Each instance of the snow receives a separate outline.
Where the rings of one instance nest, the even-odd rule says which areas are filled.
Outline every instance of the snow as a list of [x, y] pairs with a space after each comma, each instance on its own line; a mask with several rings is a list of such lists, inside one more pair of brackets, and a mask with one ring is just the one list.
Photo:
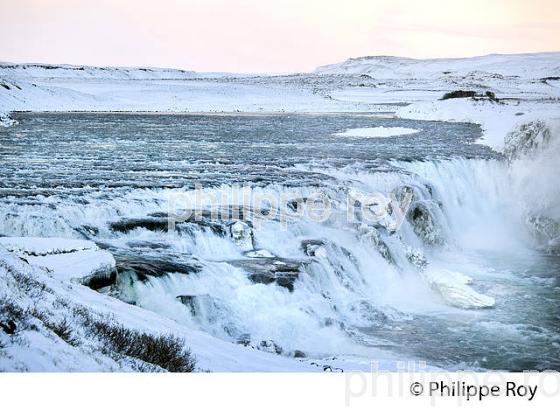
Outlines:
[[73, 279], [79, 282], [88, 280], [96, 276], [109, 276], [116, 268], [115, 258], [109, 252], [99, 249], [95, 243], [89, 241], [72, 239], [56, 238], [12, 237], [0, 238], [0, 246], [4, 246], [9, 251], [23, 258], [31, 265], [45, 268], [51, 275], [62, 280], [69, 280]]
[[384, 79], [405, 78], [418, 78], [439, 79], [443, 75], [451, 76], [456, 75], [470, 75], [474, 77], [482, 77], [490, 75], [499, 76], [514, 76], [532, 79], [558, 75], [560, 71], [560, 53], [535, 53], [531, 54], [513, 54], [503, 55], [497, 54], [468, 58], [415, 59], [409, 58], [386, 56], [374, 56], [354, 58], [349, 59], [342, 63], [332, 64], [317, 68], [314, 73], [323, 74], [364, 74]]
[[0, 127], [7, 127], [13, 125], [15, 125], [15, 121], [11, 119], [8, 112], [2, 112], [0, 109]]
[[90, 241], [84, 240], [60, 238], [21, 237], [0, 237], [0, 245], [4, 246], [7, 250], [14, 252], [21, 256], [29, 256], [27, 255], [40, 256], [76, 252], [76, 251], [97, 250], [98, 248], [96, 244]]
[[114, 258], [109, 252], [101, 250], [86, 250], [69, 253], [71, 254], [58, 254], [25, 258], [29, 263], [33, 265], [45, 268], [54, 276], [63, 280], [78, 279], [86, 279], [99, 274], [107, 275], [116, 269], [116, 263]]
[[415, 119], [428, 119], [446, 121], [473, 122], [482, 125], [483, 135], [478, 142], [489, 146], [499, 152], [503, 152], [505, 136], [518, 125], [541, 119], [546, 120], [554, 120], [560, 118], [560, 113], [558, 101], [554, 102], [545, 101], [541, 102], [535, 101], [520, 101], [514, 105], [503, 105], [485, 101], [472, 101], [464, 99], [424, 102], [397, 109], [397, 115], [404, 118]]
[[414, 134], [420, 131], [415, 129], [410, 128], [400, 127], [385, 127], [381, 126], [379, 127], [357, 128], [349, 129], [343, 132], [337, 133], [335, 135], [343, 137], [362, 137], [366, 138], [370, 137], [377, 138], [383, 138], [395, 136]]
[[6, 64], [0, 64], [0, 112], [21, 111], [121, 111], [178, 112], [225, 112], [296, 111], [305, 112], [317, 110], [330, 111], [336, 106], [336, 111], [355, 111], [355, 104], [332, 102], [325, 107], [324, 96], [315, 94], [310, 87], [301, 88], [301, 81], [293, 81], [290, 76], [270, 77], [187, 72], [164, 69], [152, 69], [146, 72], [138, 69], [56, 66], [46, 69], [38, 65]]

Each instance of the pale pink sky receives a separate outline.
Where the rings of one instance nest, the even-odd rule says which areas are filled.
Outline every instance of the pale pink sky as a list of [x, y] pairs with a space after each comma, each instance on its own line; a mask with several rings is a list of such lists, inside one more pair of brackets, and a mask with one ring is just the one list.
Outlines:
[[363, 55], [393, 55], [415, 57], [456, 57], [498, 53], [560, 51], [560, 0], [423, 0], [419, 1], [381, 0], [93, 0], [0, 0], [0, 61], [87, 64], [92, 65], [172, 67], [206, 71], [262, 72], [309, 71], [317, 66]]

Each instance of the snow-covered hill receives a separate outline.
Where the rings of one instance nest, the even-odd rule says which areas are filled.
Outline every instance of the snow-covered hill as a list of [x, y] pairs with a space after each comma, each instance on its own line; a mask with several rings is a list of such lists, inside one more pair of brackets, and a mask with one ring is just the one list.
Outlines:
[[484, 56], [468, 58], [417, 59], [387, 56], [369, 56], [349, 59], [344, 62], [322, 66], [314, 71], [318, 74], [364, 74], [381, 79], [394, 79], [398, 78], [409, 79], [437, 79], [448, 76], [492, 77], [496, 78], [507, 77], [517, 77], [525, 79], [539, 79], [549, 77], [560, 76], [560, 53], [536, 53], [532, 54], [512, 54], [508, 55], [494, 54]]
[[196, 77], [196, 72], [175, 69], [155, 68], [99, 67], [72, 65], [32, 64], [22, 64], [0, 63], [0, 71], [4, 76], [16, 79], [53, 79], [57, 78], [72, 79], [87, 79], [124, 80], [174, 80], [191, 78]]

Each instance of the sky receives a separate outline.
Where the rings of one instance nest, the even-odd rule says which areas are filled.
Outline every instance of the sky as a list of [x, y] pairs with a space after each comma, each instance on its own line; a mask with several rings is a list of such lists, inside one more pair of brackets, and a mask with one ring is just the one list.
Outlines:
[[58, 63], [111, 66], [142, 66], [180, 68], [199, 71], [260, 72], [283, 72], [310, 71], [318, 66], [364, 55], [392, 55], [418, 58], [463, 57], [493, 53], [560, 51], [560, 1], [552, 0], [283, 0], [0, 0], [0, 61]]

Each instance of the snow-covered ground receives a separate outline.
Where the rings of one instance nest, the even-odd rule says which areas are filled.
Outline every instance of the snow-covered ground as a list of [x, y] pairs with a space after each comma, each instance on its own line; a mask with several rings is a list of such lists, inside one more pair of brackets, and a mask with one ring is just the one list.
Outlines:
[[[314, 73], [274, 76], [253, 76], [205, 73], [175, 70], [130, 68], [125, 69], [66, 66], [0, 64], [0, 124], [10, 126], [9, 113], [15, 111], [119, 111], [184, 112], [370, 112], [415, 119], [476, 122], [482, 125], [484, 132], [482, 141], [499, 151], [503, 151], [506, 135], [518, 125], [538, 120], [555, 127], [560, 118], [560, 52], [527, 55], [495, 55], [466, 59], [419, 60], [390, 57], [365, 57], [318, 68]], [[16, 341], [0, 331], [0, 370], [136, 370], [135, 364], [117, 360], [104, 352], [97, 341], [87, 338], [76, 316], [66, 315], [71, 309], [84, 306], [100, 318], [109, 315], [118, 323], [126, 327], [156, 334], [172, 334], [183, 338], [196, 357], [198, 370], [227, 371], [306, 371], [323, 370], [324, 366], [368, 370], [371, 364], [351, 358], [339, 358], [322, 361], [288, 358], [225, 342], [138, 307], [127, 304], [82, 285], [82, 280], [110, 272], [115, 266], [113, 257], [90, 242], [47, 238], [0, 238], [0, 300], [24, 310], [32, 307], [49, 317], [50, 324], [68, 320], [79, 343], [67, 344], [48, 327], [38, 322], [21, 332]], [[550, 180], [554, 177], [556, 157], [548, 155], [542, 162], [542, 170], [526, 167], [521, 179], [533, 182], [538, 178], [530, 172], [546, 172]], [[441, 99], [446, 93], [459, 90], [474, 91], [479, 97]], [[379, 353], [381, 367], [391, 368], [395, 363], [392, 357]], [[388, 132], [370, 129], [358, 132], [358, 136], [386, 136]], [[551, 195], [556, 195], [547, 184], [541, 189]], [[556, 209], [549, 210], [550, 217], [558, 217]], [[30, 294], [22, 284], [32, 288]]]

